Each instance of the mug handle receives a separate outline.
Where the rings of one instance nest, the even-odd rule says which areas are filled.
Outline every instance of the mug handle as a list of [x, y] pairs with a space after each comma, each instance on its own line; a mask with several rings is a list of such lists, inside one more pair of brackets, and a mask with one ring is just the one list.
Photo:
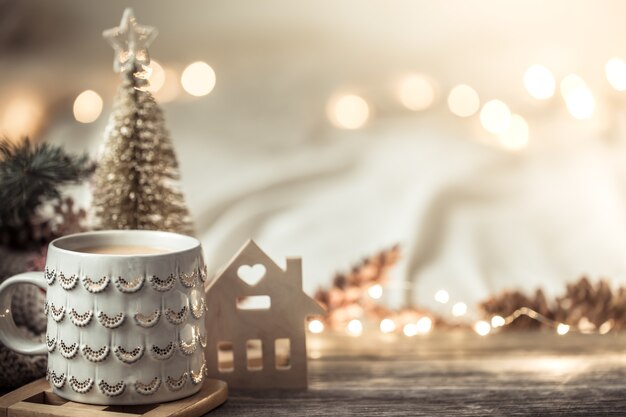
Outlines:
[[47, 353], [46, 342], [39, 342], [29, 338], [16, 326], [12, 316], [11, 305], [11, 301], [15, 291], [15, 285], [20, 284], [33, 284], [46, 291], [47, 287], [43, 272], [26, 272], [7, 279], [0, 285], [0, 342], [12, 350], [27, 355], [43, 354]]

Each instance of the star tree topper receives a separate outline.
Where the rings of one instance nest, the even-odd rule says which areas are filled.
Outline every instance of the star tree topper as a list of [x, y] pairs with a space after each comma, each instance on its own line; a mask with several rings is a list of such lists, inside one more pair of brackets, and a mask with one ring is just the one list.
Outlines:
[[119, 26], [104, 31], [103, 36], [111, 45], [116, 52], [114, 60], [114, 70], [117, 72], [123, 72], [133, 67], [135, 63], [147, 66], [150, 62], [148, 47], [159, 33], [155, 27], [139, 25], [136, 20], [132, 8], [126, 8]]

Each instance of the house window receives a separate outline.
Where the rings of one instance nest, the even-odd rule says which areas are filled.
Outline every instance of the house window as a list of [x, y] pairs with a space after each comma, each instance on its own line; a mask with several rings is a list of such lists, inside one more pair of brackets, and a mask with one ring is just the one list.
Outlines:
[[267, 295], [260, 295], [256, 296], [238, 297], [237, 300], [237, 308], [241, 310], [266, 310], [270, 309], [271, 305], [271, 298]]
[[280, 338], [275, 340], [275, 359], [276, 369], [283, 370], [290, 369], [291, 365], [291, 353], [290, 338]]
[[247, 341], [247, 350], [246, 348], [247, 356], [247, 367], [249, 371], [258, 371], [263, 369], [263, 360], [262, 341], [259, 339], [251, 339]]
[[219, 372], [232, 372], [234, 369], [234, 355], [232, 342], [224, 341], [220, 341], [217, 343], [218, 367]]

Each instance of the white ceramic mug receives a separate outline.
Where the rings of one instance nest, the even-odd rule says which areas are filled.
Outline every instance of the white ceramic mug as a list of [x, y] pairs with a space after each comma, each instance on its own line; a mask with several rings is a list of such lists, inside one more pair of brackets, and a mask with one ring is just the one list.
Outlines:
[[[206, 310], [202, 283], [207, 278], [200, 243], [194, 238], [172, 233], [153, 231], [104, 231], [75, 234], [57, 239], [49, 245], [45, 272], [29, 272], [9, 278], [0, 285], [0, 341], [13, 350], [26, 354], [48, 354], [48, 378], [55, 394], [69, 400], [94, 404], [148, 404], [174, 400], [194, 394], [200, 389], [206, 373], [204, 350], [207, 342], [203, 316]], [[48, 317], [46, 342], [38, 342], [25, 338], [16, 327], [11, 314], [11, 302], [14, 286], [23, 283], [33, 284], [48, 291], [44, 310]], [[124, 245], [143, 246], [165, 249], [164, 253], [141, 255], [111, 255], [79, 252], [80, 248]]]

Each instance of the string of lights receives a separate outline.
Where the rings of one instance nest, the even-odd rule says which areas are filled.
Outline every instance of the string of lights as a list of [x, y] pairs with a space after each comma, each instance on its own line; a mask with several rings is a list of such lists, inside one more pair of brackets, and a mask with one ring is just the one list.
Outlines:
[[[483, 336], [498, 332], [521, 317], [527, 317], [555, 330], [558, 335], [565, 335], [572, 332], [587, 334], [598, 334], [603, 335], [609, 333], [613, 327], [613, 320], [608, 320], [597, 328], [587, 320], [581, 320], [576, 328], [564, 323], [550, 318], [528, 307], [521, 307], [505, 317], [497, 315], [492, 316], [490, 320], [479, 320], [470, 325], [466, 322], [465, 324], [473, 329], [478, 335]], [[435, 323], [429, 315], [421, 315], [416, 321], [400, 324], [390, 317], [384, 318], [378, 323], [378, 328], [381, 333], [386, 334], [401, 332], [408, 337], [428, 334], [434, 329]], [[347, 323], [345, 331], [348, 335], [356, 337], [361, 336], [364, 332], [364, 325], [362, 319], [354, 318]], [[325, 331], [326, 327], [323, 321], [317, 318], [308, 321], [308, 332], [319, 334]], [[450, 312], [454, 317], [463, 317], [467, 312], [467, 305], [461, 301], [452, 305]], [[384, 293], [381, 284], [374, 284], [368, 291], [369, 298], [380, 299]], [[435, 293], [434, 298], [438, 303], [447, 304], [451, 298], [447, 290], [440, 290]]]

